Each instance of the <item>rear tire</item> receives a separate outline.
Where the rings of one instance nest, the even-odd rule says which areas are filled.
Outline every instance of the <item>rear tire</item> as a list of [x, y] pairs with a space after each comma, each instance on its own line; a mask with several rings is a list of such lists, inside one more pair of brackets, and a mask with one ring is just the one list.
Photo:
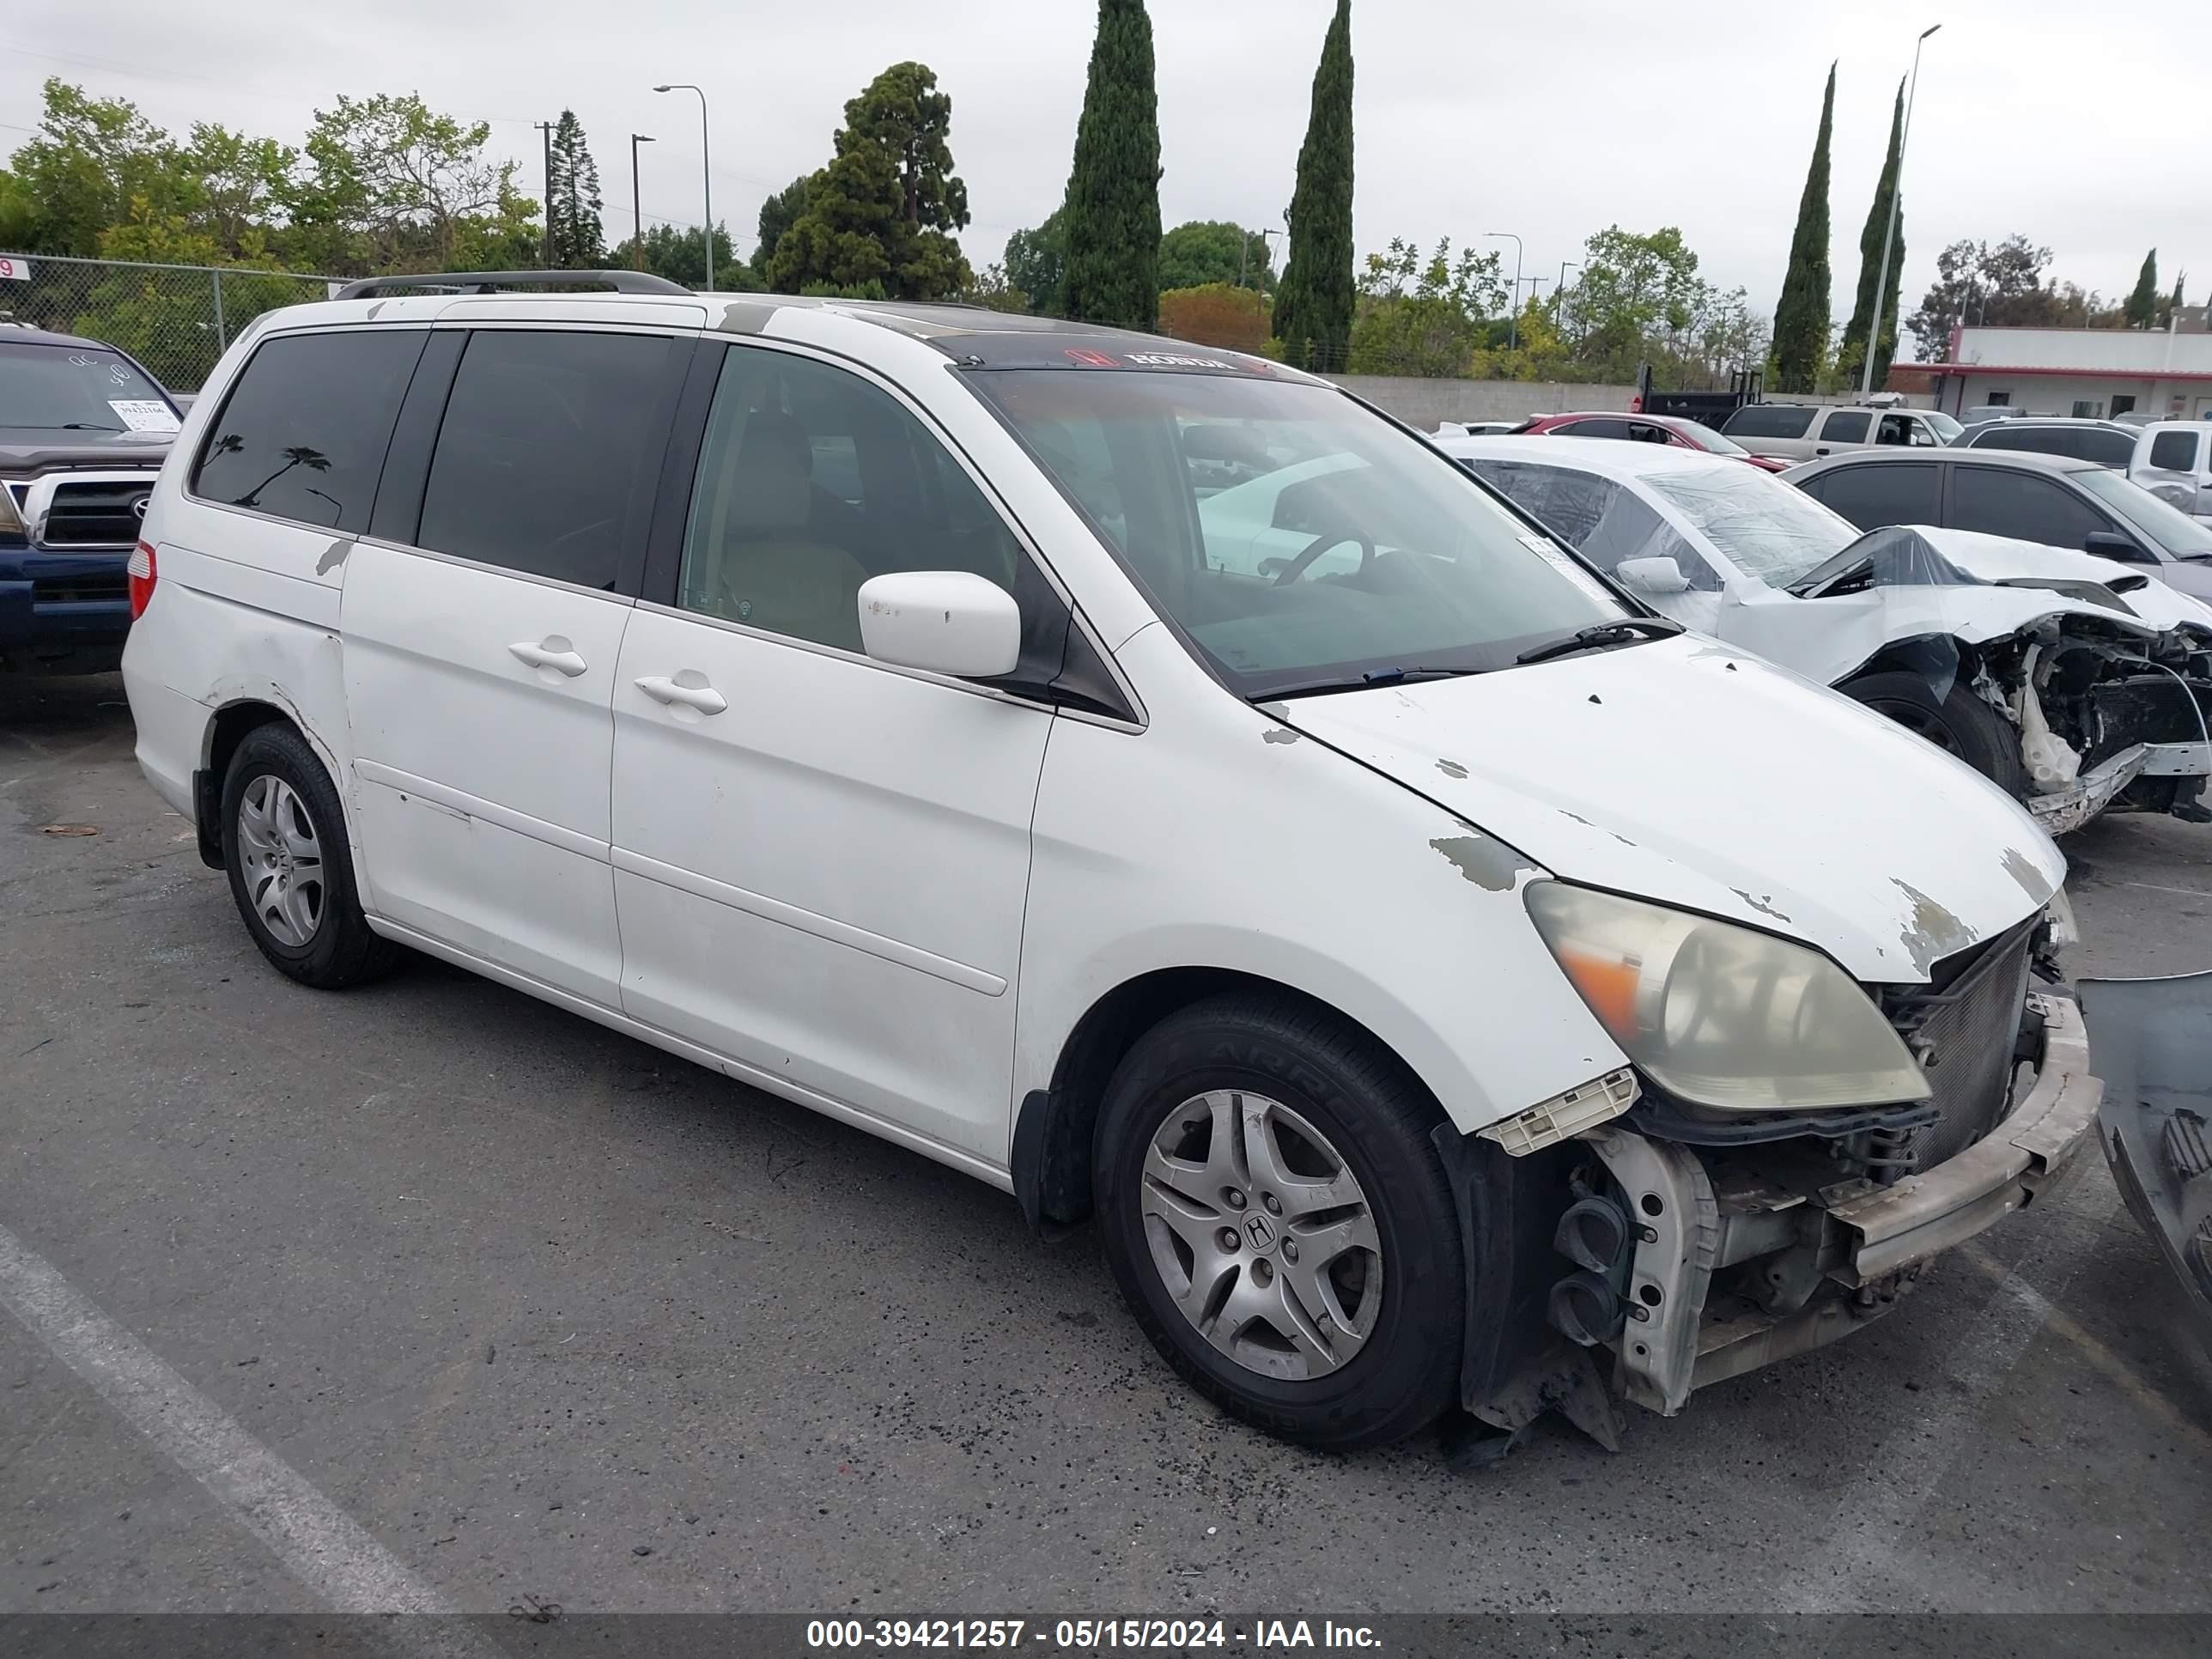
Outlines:
[[2026, 799], [2027, 779], [2017, 732], [1963, 680], [1956, 680], [1939, 700], [1925, 678], [1913, 672], [1891, 671], [1865, 675], [1838, 688], [1846, 695], [1894, 720], [1964, 762], [2017, 799]]
[[292, 726], [273, 721], [250, 731], [232, 757], [222, 793], [219, 825], [223, 860], [234, 902], [256, 945], [272, 964], [292, 979], [318, 988], [340, 988], [375, 979], [390, 971], [404, 956], [404, 948], [371, 932], [359, 904], [343, 810], [336, 788], [311, 746]]
[[1190, 1006], [1155, 1026], [1125, 1057], [1107, 1089], [1093, 1146], [1097, 1211], [1109, 1266], [1138, 1323], [1176, 1370], [1234, 1416], [1288, 1440], [1338, 1449], [1388, 1443], [1413, 1433], [1437, 1419], [1456, 1398], [1466, 1310], [1466, 1273], [1455, 1203], [1429, 1133], [1438, 1117], [1433, 1101], [1392, 1054], [1326, 1011], [1265, 994], [1231, 994]]

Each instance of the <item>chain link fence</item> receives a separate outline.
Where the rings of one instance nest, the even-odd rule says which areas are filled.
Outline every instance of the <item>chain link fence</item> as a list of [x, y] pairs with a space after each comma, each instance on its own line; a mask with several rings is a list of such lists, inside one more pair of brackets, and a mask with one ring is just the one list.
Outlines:
[[252, 318], [276, 307], [328, 298], [338, 278], [234, 266], [220, 268], [0, 253], [0, 319], [92, 338], [119, 348], [139, 360], [167, 389], [180, 392], [197, 392], [228, 343]]

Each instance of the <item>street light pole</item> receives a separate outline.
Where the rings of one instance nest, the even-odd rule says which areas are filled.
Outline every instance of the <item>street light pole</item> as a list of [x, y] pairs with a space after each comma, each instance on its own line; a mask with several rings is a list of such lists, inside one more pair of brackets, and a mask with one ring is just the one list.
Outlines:
[[1873, 324], [1863, 348], [1862, 398], [1870, 396], [1873, 368], [1881, 331], [1888, 272], [1900, 204], [1903, 166], [1917, 90], [1917, 74], [1923, 45], [1942, 26], [1939, 23], [1922, 32], [1917, 40], [1899, 142], [1898, 174], [1892, 185], [1892, 200], [1874, 301]]
[[699, 97], [702, 114], [702, 193], [706, 221], [704, 232], [706, 276], [704, 292], [714, 292], [714, 220], [711, 205], [711, 168], [707, 97], [702, 88], [692, 83], [668, 83], [656, 86], [653, 90], [659, 94], [677, 90], [691, 90]]
[[639, 184], [639, 144], [657, 140], [653, 136], [633, 133], [630, 137], [633, 171], [634, 228], [633, 243], [633, 267], [642, 270], [643, 264], [641, 198]]
[[1513, 285], [1515, 307], [1510, 320], [1509, 333], [1509, 350], [1517, 349], [1517, 322], [1522, 264], [1523, 254], [1522, 240], [1519, 235], [1510, 233], [1484, 233], [1485, 239], [1513, 240], [1516, 246], [1516, 259]]

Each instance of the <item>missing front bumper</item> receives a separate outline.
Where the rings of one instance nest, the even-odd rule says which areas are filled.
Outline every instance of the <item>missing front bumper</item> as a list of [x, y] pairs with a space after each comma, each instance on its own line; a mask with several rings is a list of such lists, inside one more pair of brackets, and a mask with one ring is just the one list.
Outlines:
[[[1990, 1134], [1942, 1164], [1881, 1188], [1854, 1184], [1818, 1194], [1716, 1191], [1707, 1164], [1685, 1149], [1609, 1125], [1588, 1139], [1647, 1224], [1628, 1267], [1628, 1323], [1614, 1343], [1617, 1386], [1626, 1397], [1666, 1415], [1680, 1411], [1695, 1389], [1834, 1340], [1887, 1308], [1923, 1262], [1972, 1237], [2029, 1202], [2070, 1164], [2094, 1124], [2103, 1085], [2092, 1074], [2081, 1015], [2065, 1000], [2039, 995], [2030, 1000], [2045, 1021], [2042, 1060], [2030, 1090]], [[1740, 1296], [1711, 1294], [1717, 1272], [1758, 1260], [1761, 1243], [1784, 1240], [1803, 1246], [1793, 1259], [1817, 1263], [1818, 1282], [1784, 1311], [1769, 1313]]]

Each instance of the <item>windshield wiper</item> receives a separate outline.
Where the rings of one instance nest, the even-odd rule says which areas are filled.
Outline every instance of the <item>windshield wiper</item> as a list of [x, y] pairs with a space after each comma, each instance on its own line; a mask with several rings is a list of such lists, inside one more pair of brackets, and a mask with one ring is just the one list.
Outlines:
[[1684, 631], [1683, 625], [1669, 619], [1656, 617], [1636, 617], [1583, 628], [1571, 635], [1522, 650], [1516, 658], [1516, 664], [1531, 665], [1583, 651], [1632, 644], [1638, 640], [1670, 637]]
[[1358, 674], [1316, 679], [1274, 687], [1251, 695], [1247, 701], [1262, 702], [1276, 698], [1342, 690], [1354, 690], [1475, 675], [1489, 671], [1477, 666], [1408, 666], [1394, 665], [1364, 671]]
[[0, 425], [12, 426], [20, 430], [92, 430], [119, 432], [125, 428], [99, 423], [76, 422], [63, 423], [24, 423], [0, 421]]

